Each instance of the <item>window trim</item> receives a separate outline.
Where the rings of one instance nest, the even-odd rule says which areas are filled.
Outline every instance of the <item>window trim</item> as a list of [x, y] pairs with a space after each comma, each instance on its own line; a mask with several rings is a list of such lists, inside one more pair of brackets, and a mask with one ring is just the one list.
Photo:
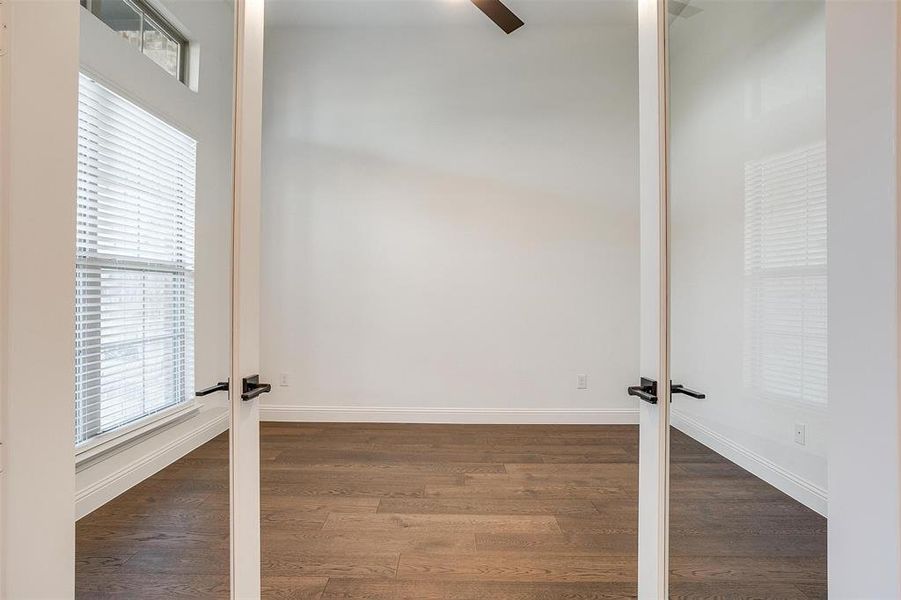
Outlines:
[[187, 415], [196, 412], [205, 405], [195, 399], [170, 406], [135, 420], [121, 427], [88, 439], [75, 446], [76, 467], [99, 456], [122, 446], [140, 437], [157, 432], [167, 425]]
[[[141, 54], [148, 58], [143, 49], [143, 40], [144, 22], [149, 21], [154, 27], [172, 40], [178, 46], [177, 71], [176, 79], [184, 84], [188, 85], [188, 51], [190, 42], [181, 32], [154, 7], [145, 0], [121, 0], [141, 14]], [[80, 0], [82, 7], [99, 19], [94, 9], [94, 0]]]

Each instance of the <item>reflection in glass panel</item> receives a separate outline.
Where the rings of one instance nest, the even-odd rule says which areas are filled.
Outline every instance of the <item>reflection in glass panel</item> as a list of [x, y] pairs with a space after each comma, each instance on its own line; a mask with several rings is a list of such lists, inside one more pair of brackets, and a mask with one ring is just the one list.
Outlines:
[[137, 47], [141, 48], [142, 14], [133, 5], [125, 0], [92, 0], [92, 10], [99, 18], [131, 43]]
[[168, 72], [177, 78], [179, 77], [179, 48], [178, 44], [162, 31], [151, 20], [146, 20], [143, 35], [143, 52], [155, 62], [162, 67]]
[[[231, 360], [231, 268], [234, 3], [204, 0], [158, 0], [152, 7], [185, 29], [205, 52], [195, 63], [205, 82], [186, 103], [180, 85], [160, 85], [160, 74], [139, 51], [129, 50], [104, 27], [82, 27], [81, 62], [91, 70], [82, 74], [79, 106], [78, 187], [72, 198], [78, 209], [75, 297], [76, 411], [76, 531], [75, 598], [229, 598], [229, 395], [216, 383], [228, 380]], [[176, 75], [179, 52], [165, 23], [150, 13], [135, 27], [145, 53]], [[84, 7], [93, 12], [113, 4], [105, 0], [91, 0]], [[115, 53], [121, 60], [104, 60]]]
[[745, 387], [750, 395], [786, 404], [795, 402], [826, 406], [826, 357], [826, 158], [824, 141], [763, 159], [750, 161], [745, 165], [744, 332]]
[[673, 381], [707, 394], [702, 400], [678, 394], [672, 399], [670, 528], [671, 596], [706, 597], [714, 592], [725, 597], [825, 597], [826, 565], [826, 408], [827, 398], [826, 325], [827, 304], [824, 2], [815, 0], [723, 1], [669, 2], [669, 63], [671, 247], [671, 364]]

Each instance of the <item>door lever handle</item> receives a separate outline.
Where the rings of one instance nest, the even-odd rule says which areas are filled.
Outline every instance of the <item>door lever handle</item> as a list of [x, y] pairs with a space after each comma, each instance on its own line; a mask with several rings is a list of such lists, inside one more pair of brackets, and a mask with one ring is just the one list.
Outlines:
[[[628, 386], [627, 391], [630, 396], [636, 396], [647, 402], [653, 404], [657, 404], [658, 400], [657, 395], [657, 381], [642, 377], [640, 386]], [[707, 398], [705, 394], [688, 388], [680, 384], [671, 384], [671, 394], [683, 394], [698, 399], [702, 399]]]
[[257, 374], [242, 379], [242, 392], [241, 397], [243, 401], [248, 401], [253, 399], [264, 393], [267, 393], [271, 391], [271, 384], [259, 382], [259, 375]]
[[207, 388], [201, 389], [194, 394], [199, 397], [204, 396], [220, 391], [229, 391], [229, 381], [224, 382], [219, 382], [215, 385]]
[[631, 386], [627, 388], [627, 393], [631, 396], [635, 396], [643, 400], [652, 404], [657, 404], [658, 400], [657, 395], [657, 382], [647, 378], [641, 377], [641, 385], [637, 386]]
[[680, 384], [672, 384], [671, 387], [671, 394], [683, 394], [698, 399], [702, 399], [706, 398], [706, 394], [687, 388]]

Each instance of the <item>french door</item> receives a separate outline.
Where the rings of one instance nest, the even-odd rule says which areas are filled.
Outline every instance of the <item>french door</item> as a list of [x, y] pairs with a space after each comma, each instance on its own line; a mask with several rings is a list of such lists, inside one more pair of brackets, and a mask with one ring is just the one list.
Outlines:
[[[775, 597], [826, 597], [827, 424], [829, 388], [841, 366], [826, 360], [844, 340], [827, 331], [827, 325], [837, 321], [826, 299], [837, 296], [831, 260], [861, 262], [864, 238], [845, 245], [833, 242], [827, 229], [827, 3], [800, 1], [639, 0], [641, 271], [641, 378], [628, 392], [640, 399], [639, 598], [650, 599], [710, 592]], [[875, 265], [889, 257], [869, 257]]]
[[[74, 244], [75, 219], [72, 187], [75, 177], [79, 7], [73, 1], [0, 3], [0, 21], [10, 20], [10, 31], [0, 38], [2, 151], [3, 249], [6, 259], [2, 270], [3, 360], [2, 519], [0, 523], [2, 593], [11, 598], [72, 597], [74, 469], [71, 444], [73, 416], [70, 404], [57, 399], [69, 397], [73, 379], [71, 287], [74, 266], [67, 256]], [[868, 556], [855, 557], [855, 550], [882, 540], [881, 547], [894, 548], [897, 492], [879, 486], [897, 479], [897, 457], [872, 440], [897, 443], [896, 364], [872, 371], [884, 412], [860, 411], [853, 377], [862, 370], [897, 351], [897, 321], [882, 316], [896, 310], [897, 272], [884, 253], [897, 250], [897, 231], [880, 225], [896, 222], [896, 164], [883, 159], [874, 184], [859, 175], [874, 168], [862, 139], [885, 143], [877, 159], [893, 155], [897, 73], [874, 70], [868, 80], [857, 66], [888, 63], [884, 53], [895, 49], [897, 12], [887, 3], [859, 14], [846, 2], [846, 17], [832, 24], [848, 62], [834, 61], [844, 81], [870, 83], [888, 108], [867, 124], [863, 135], [856, 126], [854, 97], [834, 105], [842, 160], [835, 167], [848, 189], [838, 232], [864, 261], [844, 260], [835, 271], [847, 283], [844, 302], [832, 313], [860, 338], [861, 312], [878, 316], [862, 323], [868, 338], [836, 355], [848, 368], [835, 375], [846, 395], [837, 394], [832, 406], [841, 405], [843, 422], [856, 425], [836, 434], [851, 458], [829, 470], [832, 492], [855, 510], [863, 497], [880, 501], [871, 511], [851, 510], [830, 517], [841, 524], [836, 565], [846, 576], [834, 589], [854, 590], [859, 581], [896, 590], [897, 570], [868, 559], [866, 576], [855, 582], [850, 571]], [[668, 592], [668, 546], [670, 386], [651, 383], [670, 381], [669, 202], [667, 187], [666, 1], [639, 0], [641, 269], [641, 375], [649, 381], [634, 383], [640, 412], [639, 595], [642, 599], [666, 598]], [[266, 385], [251, 378], [259, 372], [260, 155], [264, 0], [236, 0], [235, 196], [233, 225], [231, 451], [231, 597], [256, 598], [260, 596], [259, 435], [258, 395]], [[856, 446], [872, 447], [881, 460], [860, 470]], [[860, 30], [885, 42], [882, 47], [860, 44]], [[763, 176], [768, 164], [749, 164], [750, 176]], [[43, 258], [42, 270], [34, 270], [34, 256]], [[872, 429], [867, 440], [853, 434]], [[873, 288], [881, 293], [860, 294], [857, 290]], [[894, 522], [871, 518], [893, 514]], [[34, 435], [33, 423], [40, 423], [41, 436]], [[865, 195], [855, 198], [863, 180]], [[892, 562], [894, 554], [874, 557]], [[851, 85], [837, 93], [854, 94]], [[869, 211], [855, 210], [863, 202]]]
[[241, 600], [259, 598], [261, 592], [259, 406], [259, 394], [268, 391], [268, 385], [259, 381], [260, 214], [262, 97], [264, 0], [236, 0], [235, 139], [232, 302], [232, 359], [231, 382], [241, 382], [240, 387], [232, 384], [230, 421], [231, 509], [231, 598]]
[[[640, 599], [662, 599], [669, 595], [671, 395], [678, 390], [673, 412], [683, 433], [704, 419], [690, 414], [693, 401], [704, 401], [705, 394], [671, 384], [671, 330], [678, 334], [675, 378], [690, 388], [700, 387], [720, 411], [730, 395], [755, 390], [790, 405], [794, 428], [779, 428], [780, 443], [795, 451], [802, 446], [805, 465], [824, 475], [824, 380], [834, 389], [827, 413], [846, 427], [830, 430], [833, 455], [829, 470], [830, 495], [841, 510], [830, 514], [831, 544], [830, 587], [836, 596], [894, 597], [897, 593], [897, 485], [898, 462], [897, 185], [897, 4], [892, 2], [746, 2], [638, 0], [641, 273], [640, 376], [633, 390], [640, 401], [638, 592]], [[738, 308], [750, 325], [743, 333], [742, 360], [732, 360], [730, 375], [692, 366], [687, 355], [718, 349], [730, 330], [715, 330], [710, 310], [697, 319], [709, 335], [708, 344], [684, 334], [688, 304], [699, 295], [722, 291], [722, 278], [689, 292], [687, 280], [671, 278], [671, 261], [682, 275], [717, 271], [684, 267], [696, 230], [683, 222], [697, 196], [673, 188], [673, 149], [690, 158], [670, 124], [683, 113], [671, 113], [674, 85], [692, 86], [700, 70], [723, 58], [723, 50], [747, 44], [738, 66], [749, 85], [727, 90], [742, 101], [733, 121], [753, 124], [745, 135], [722, 139], [710, 152], [715, 158], [750, 141], [759, 144], [738, 157], [730, 176], [741, 181], [738, 226], [725, 241], [740, 258], [731, 297], [705, 298], [706, 306]], [[263, 0], [240, 0], [236, 161], [234, 380], [258, 372], [259, 162]], [[233, 417], [233, 595], [240, 598], [259, 595], [259, 516], [258, 409], [235, 395]], [[816, 513], [825, 511], [825, 476], [820, 489], [814, 474], [793, 489], [774, 478], [773, 486]], [[772, 576], [786, 579], [786, 564], [817, 565], [818, 556], [786, 557], [785, 546], [773, 546]], [[829, 154], [831, 239], [824, 241], [825, 132], [830, 127]], [[828, 299], [839, 299], [830, 307], [828, 336], [820, 306], [827, 296], [823, 285], [826, 246], [830, 252]], [[674, 22], [691, 51], [680, 54], [678, 68], [673, 72]], [[722, 47], [706, 47], [698, 31], [704, 24]], [[736, 68], [715, 72], [718, 84], [734, 83]], [[695, 177], [719, 195], [708, 182], [723, 172], [713, 168]], [[814, 549], [816, 524], [799, 548]], [[706, 248], [715, 254], [724, 237], [712, 235]], [[800, 231], [795, 215], [804, 213], [803, 236], [784, 235]], [[824, 362], [826, 337], [831, 345], [828, 374]], [[785, 385], [785, 369], [802, 371], [789, 376], [796, 386]], [[788, 219], [782, 223], [761, 218], [762, 212]], [[861, 373], [866, 373], [867, 393], [860, 393]], [[799, 344], [784, 343], [800, 330]], [[708, 222], [705, 234], [723, 232]], [[831, 107], [818, 101], [829, 90]], [[771, 585], [772, 597], [789, 597]], [[713, 590], [728, 585], [712, 577]], [[706, 111], [696, 119], [709, 119], [718, 112]], [[816, 594], [815, 584], [797, 587]], [[729, 458], [728, 446], [716, 451]]]
[[668, 591], [669, 397], [669, 386], [657, 386], [652, 382], [669, 381], [669, 287], [666, 155], [666, 109], [665, 0], [638, 0], [639, 45], [640, 225], [641, 234], [640, 285], [640, 373], [642, 381], [629, 391], [639, 399], [639, 529], [638, 552], [638, 595], [641, 600], [666, 599]]

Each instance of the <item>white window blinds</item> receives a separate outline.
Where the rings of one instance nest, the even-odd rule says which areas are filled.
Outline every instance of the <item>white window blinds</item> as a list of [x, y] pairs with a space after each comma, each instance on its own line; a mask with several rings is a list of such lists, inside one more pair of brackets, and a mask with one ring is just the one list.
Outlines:
[[745, 172], [745, 376], [747, 385], [756, 396], [772, 401], [791, 401], [824, 405], [827, 401], [827, 253], [826, 156], [824, 143], [747, 164]]
[[79, 95], [76, 284], [76, 444], [143, 419], [148, 421], [165, 409], [193, 399], [193, 328], [195, 141], [86, 76], [80, 76]]

